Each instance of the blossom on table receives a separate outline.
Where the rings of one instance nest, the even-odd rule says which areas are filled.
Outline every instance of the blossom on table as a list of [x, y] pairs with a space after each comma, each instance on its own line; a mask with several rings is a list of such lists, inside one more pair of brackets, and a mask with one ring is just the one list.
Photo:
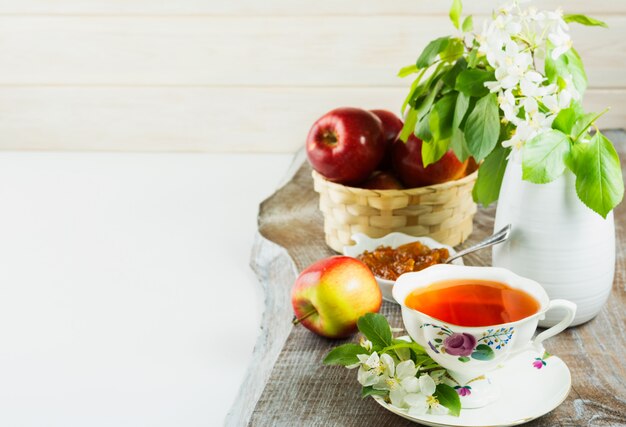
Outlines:
[[442, 406], [434, 394], [436, 390], [436, 385], [434, 380], [428, 375], [424, 374], [419, 377], [418, 383], [419, 385], [419, 392], [406, 395], [404, 400], [408, 406], [408, 414], [414, 416], [422, 415], [428, 412], [442, 415], [448, 413], [448, 409]]

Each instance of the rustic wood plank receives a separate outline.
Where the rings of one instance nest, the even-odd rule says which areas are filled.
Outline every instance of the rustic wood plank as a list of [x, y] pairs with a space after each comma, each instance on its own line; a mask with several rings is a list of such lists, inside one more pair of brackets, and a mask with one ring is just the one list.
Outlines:
[[[396, 77], [397, 70], [413, 62], [426, 44], [437, 36], [449, 34], [454, 30], [446, 16], [354, 16], [222, 17], [191, 16], [185, 17], [100, 17], [0, 16], [0, 52], [5, 60], [0, 68], [0, 85], [181, 85], [297, 87], [303, 86], [342, 87], [384, 86], [405, 87], [411, 82]], [[626, 88], [623, 71], [626, 67], [626, 55], [615, 54], [626, 49], [626, 15], [601, 15], [611, 27], [607, 30], [594, 27], [572, 26], [573, 40], [585, 61], [591, 88]]]
[[[293, 152], [302, 147], [309, 128], [314, 121], [328, 110], [344, 104], [366, 108], [385, 108], [398, 112], [407, 88], [275, 88], [143, 87], [0, 87], [0, 150], [159, 151], [266, 152]], [[589, 111], [602, 111], [607, 105], [614, 108], [598, 122], [604, 127], [623, 127], [626, 123], [626, 91], [590, 90], [586, 96], [586, 105]]]
[[[111, 14], [143, 15], [148, 14], [168, 15], [185, 14], [256, 15], [335, 15], [339, 14], [360, 15], [371, 15], [392, 14], [396, 15], [415, 14], [447, 14], [450, 5], [450, 1], [408, 0], [397, 0], [386, 2], [375, 0], [315, 0], [273, 0], [269, 1], [247, 0], [230, 1], [210, 0], [182, 0], [174, 1], [136, 0], [22, 0], [18, 1], [8, 0], [0, 0], [0, 14], [92, 14], [96, 15]], [[541, 5], [543, 8], [554, 9], [560, 6], [566, 6], [568, 11], [580, 13], [626, 13], [626, 4], [620, 1], [608, 0], [569, 0], [565, 2], [558, 0], [544, 0]], [[464, 2], [465, 10], [469, 13], [488, 13], [495, 4], [494, 0], [473, 0]]]
[[[622, 204], [616, 210], [617, 257], [615, 282], [610, 300], [595, 319], [583, 325], [571, 329], [547, 342], [546, 349], [564, 359], [572, 372], [573, 388], [566, 401], [551, 413], [527, 425], [534, 426], [611, 426], [626, 425], [626, 376], [623, 359], [626, 349], [626, 325], [623, 307], [626, 301], [626, 205]], [[293, 328], [284, 345], [263, 392], [248, 423], [255, 426], [289, 426], [294, 424], [310, 426], [338, 425], [345, 426], [379, 425], [384, 426], [408, 426], [413, 424], [386, 411], [370, 399], [360, 399], [354, 372], [338, 367], [325, 367], [321, 363], [324, 354], [339, 343], [318, 337], [303, 328]], [[322, 219], [317, 208], [317, 198], [312, 190], [309, 166], [305, 163], [292, 180], [284, 187], [263, 203], [260, 210], [259, 231], [266, 238], [284, 247], [297, 270], [301, 270], [313, 261], [332, 254], [323, 241]], [[494, 208], [480, 210], [475, 219], [475, 232], [465, 245], [470, 245], [492, 232]], [[614, 140], [622, 158], [622, 168], [626, 174], [626, 132], [606, 132]], [[381, 312], [389, 318], [392, 326], [402, 326], [398, 307], [385, 302]], [[467, 265], [490, 265], [490, 251], [470, 255], [466, 259]], [[293, 284], [287, 280], [266, 289], [271, 292], [283, 293]], [[290, 313], [291, 307], [274, 307], [284, 313]]]

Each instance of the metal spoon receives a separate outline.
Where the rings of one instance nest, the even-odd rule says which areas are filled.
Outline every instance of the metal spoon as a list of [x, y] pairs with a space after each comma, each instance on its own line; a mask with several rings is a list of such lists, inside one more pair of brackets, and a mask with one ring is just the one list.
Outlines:
[[510, 237], [511, 229], [511, 223], [497, 232], [478, 243], [455, 254], [449, 257], [445, 262], [447, 264], [454, 260], [463, 256], [481, 249], [485, 248], [501, 243], [505, 241]]

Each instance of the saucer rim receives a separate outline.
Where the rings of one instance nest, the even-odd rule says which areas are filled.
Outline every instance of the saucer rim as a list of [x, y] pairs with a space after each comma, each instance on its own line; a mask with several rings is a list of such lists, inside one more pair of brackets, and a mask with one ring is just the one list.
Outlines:
[[[551, 355], [551, 358], [558, 358], [564, 365], [567, 370], [568, 376], [568, 385], [566, 390], [560, 400], [550, 409], [544, 412], [520, 419], [509, 422], [505, 424], [499, 424], [495, 425], [491, 424], [472, 425], [466, 424], [454, 424], [442, 423], [425, 419], [420, 417], [413, 416], [393, 409], [386, 403], [382, 397], [378, 396], [371, 396], [380, 406], [394, 414], [413, 422], [434, 427], [509, 427], [521, 425], [541, 417], [553, 411], [565, 402], [571, 391], [573, 386], [571, 372], [568, 365], [562, 359], [555, 355]], [[497, 401], [485, 406], [486, 407], [497, 404]], [[475, 409], [463, 409], [461, 414], [465, 411], [471, 411]]]

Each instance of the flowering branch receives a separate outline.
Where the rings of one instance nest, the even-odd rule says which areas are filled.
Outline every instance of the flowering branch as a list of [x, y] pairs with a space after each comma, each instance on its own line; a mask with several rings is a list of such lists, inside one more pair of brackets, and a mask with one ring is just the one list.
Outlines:
[[[426, 166], [438, 160], [450, 148], [462, 162], [470, 156], [481, 163], [473, 193], [475, 201], [487, 205], [498, 199], [506, 164], [511, 158], [522, 163], [523, 179], [538, 184], [552, 182], [568, 170], [576, 175], [576, 190], [580, 200], [604, 218], [623, 199], [624, 187], [619, 159], [612, 143], [598, 131], [595, 122], [602, 114], [584, 113], [581, 101], [587, 86], [587, 77], [580, 57], [574, 48], [569, 32], [569, 23], [607, 27], [604, 22], [582, 15], [564, 15], [562, 11], [539, 11], [533, 8], [524, 9], [515, 1], [495, 11], [491, 19], [485, 21], [481, 31], [473, 32], [473, 20], [469, 16], [460, 25], [462, 8], [459, 0], [454, 0], [450, 14], [454, 26], [462, 31], [461, 37], [441, 37], [429, 43], [414, 65], [402, 69], [401, 76], [418, 73], [402, 108], [405, 114], [405, 125], [399, 138], [406, 140], [412, 133], [426, 142], [422, 146], [422, 158]], [[434, 67], [424, 82], [423, 76]]]

